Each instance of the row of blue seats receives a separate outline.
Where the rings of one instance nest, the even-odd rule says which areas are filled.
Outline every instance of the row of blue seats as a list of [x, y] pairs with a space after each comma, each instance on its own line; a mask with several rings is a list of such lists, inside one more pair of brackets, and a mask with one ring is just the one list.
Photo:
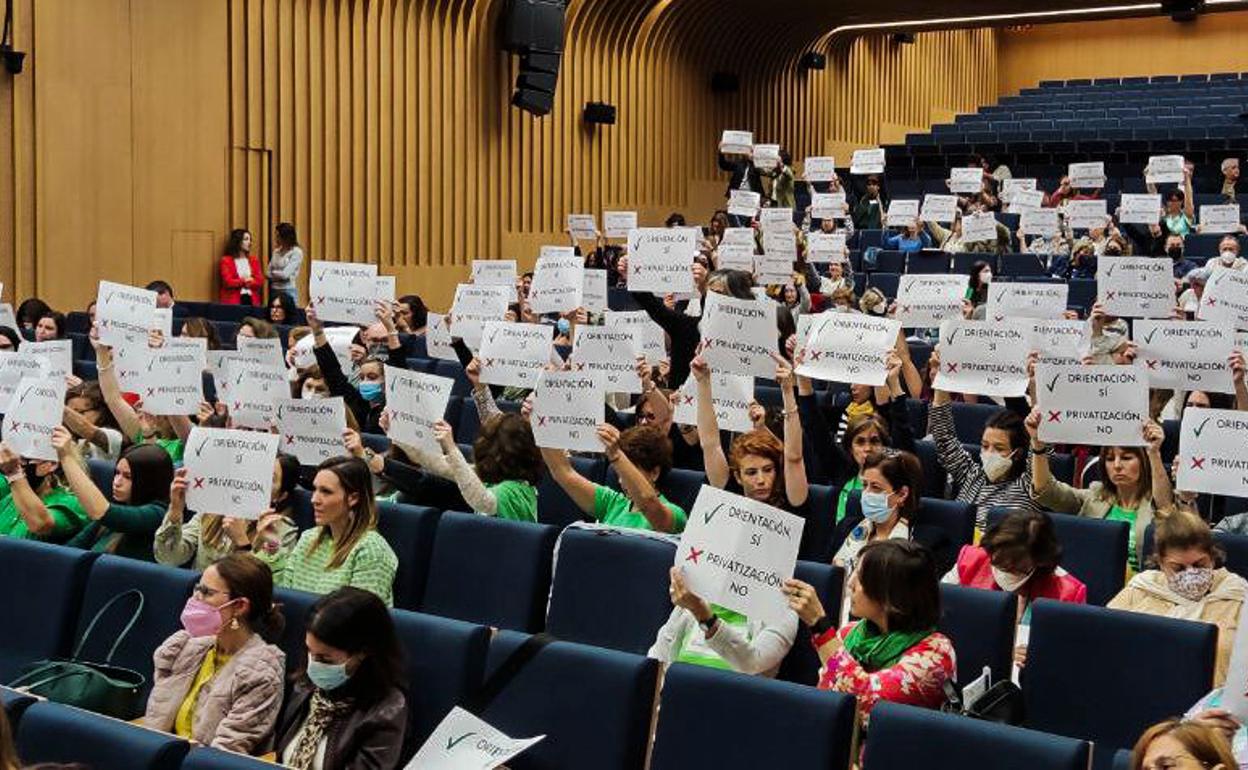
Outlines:
[[[886, 159], [907, 155], [936, 154], [938, 145], [952, 152], [970, 153], [975, 152], [990, 156], [1023, 152], [1077, 152], [1095, 154], [1118, 152], [1157, 154], [1197, 153], [1204, 151], [1211, 153], [1239, 152], [1248, 147], [1248, 139], [1222, 136], [1203, 139], [1123, 139], [1111, 140], [1092, 138], [1076, 140], [1058, 140], [1003, 142], [995, 141], [963, 144], [947, 141], [936, 142], [930, 133], [914, 134], [916, 141], [909, 144], [885, 145]], [[1219, 159], [1206, 156], [1205, 163], [1218, 163]]]
[[1004, 97], [995, 105], [981, 107], [980, 112], [991, 114], [998, 113], [1013, 113], [1023, 108], [1042, 112], [1049, 109], [1093, 108], [1124, 104], [1140, 107], [1168, 106], [1177, 107], [1193, 104], [1212, 106], [1235, 106], [1246, 98], [1240, 88], [1227, 88], [1216, 92], [1194, 93], [1130, 93], [1126, 94], [1102, 93], [1038, 93]]
[[[1121, 125], [1115, 120], [1106, 119], [1102, 121], [1078, 121], [1082, 125], [1063, 128], [1024, 130], [960, 130], [960, 125], [951, 131], [939, 135], [931, 134], [907, 134], [906, 144], [934, 144], [939, 141], [974, 143], [1032, 141], [1133, 140], [1199, 139], [1210, 138], [1240, 138], [1248, 136], [1248, 124], [1240, 122], [1211, 126], [1202, 121], [1192, 125], [1168, 125], [1164, 123], [1135, 127]], [[1098, 123], [1103, 125], [1088, 125]]]
[[1166, 75], [1109, 77], [1059, 79], [1041, 80], [1036, 87], [1022, 89], [1026, 93], [1053, 89], [1092, 90], [1122, 86], [1128, 88], [1169, 87], [1175, 84], [1228, 83], [1243, 79], [1248, 81], [1248, 73], [1228, 72], [1196, 73], [1180, 75]]
[[1101, 129], [1116, 128], [1140, 129], [1153, 127], [1180, 128], [1195, 126], [1214, 128], [1237, 125], [1239, 121], [1237, 115], [1210, 111], [1199, 114], [1180, 114], [1120, 116], [1099, 111], [1088, 110], [1072, 113], [1072, 117], [1055, 117], [1019, 120], [1005, 119], [981, 120], [965, 120], [950, 124], [937, 124], [932, 126], [931, 133], [939, 137], [971, 130], [997, 132], [1028, 132], [1041, 130], [1089, 128]]
[[1021, 106], [1007, 112], [984, 112], [959, 114], [955, 118], [955, 123], [981, 125], [988, 123], [1009, 122], [1009, 129], [1018, 128], [1021, 121], [1023, 128], [1055, 128], [1053, 121], [1077, 119], [1120, 118], [1187, 116], [1224, 115], [1226, 110], [1222, 104], [1215, 105], [1194, 103], [1175, 106], [1100, 106], [1088, 108], [1041, 110]]

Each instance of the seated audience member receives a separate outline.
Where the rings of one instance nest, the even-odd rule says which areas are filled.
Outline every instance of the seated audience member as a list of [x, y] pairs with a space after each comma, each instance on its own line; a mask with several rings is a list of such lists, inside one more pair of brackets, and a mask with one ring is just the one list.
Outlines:
[[944, 227], [939, 223], [931, 221], [925, 222], [925, 226], [937, 248], [948, 254], [965, 253], [967, 244], [963, 239], [962, 232], [962, 221], [960, 212], [956, 214], [948, 229]]
[[275, 325], [290, 325], [294, 323], [296, 314], [296, 305], [291, 296], [283, 291], [278, 291], [273, 293], [269, 303], [268, 314], [268, 323]]
[[[1182, 188], [1173, 188], [1164, 194], [1162, 215], [1159, 223], [1150, 226], [1150, 230], [1154, 238], [1173, 235], [1183, 238], [1196, 230], [1194, 199], [1192, 184], [1192, 168], [1187, 166]], [[1146, 188], [1150, 194], [1158, 193], [1153, 183], [1146, 183]]]
[[1031, 495], [1035, 503], [1049, 510], [1061, 513], [1129, 522], [1128, 553], [1129, 572], [1140, 571], [1145, 556], [1142, 552], [1145, 530], [1153, 520], [1156, 509], [1173, 505], [1172, 487], [1160, 451], [1164, 436], [1162, 428], [1154, 422], [1146, 423], [1142, 428], [1147, 448], [1108, 446], [1102, 448], [1099, 455], [1101, 480], [1092, 482], [1086, 489], [1077, 489], [1056, 479], [1050, 471], [1049, 458], [1053, 449], [1036, 438], [1041, 417], [1039, 410], [1033, 410], [1025, 424], [1030, 437], [1033, 463]]
[[103, 394], [97, 382], [87, 381], [67, 388], [64, 415], [64, 425], [73, 433], [82, 455], [87, 458], [114, 462], [119, 458], [123, 442], [123, 437], [113, 416], [105, 404]]
[[124, 435], [136, 444], [152, 443], [167, 451], [175, 464], [181, 462], [185, 446], [185, 438], [190, 434], [191, 424], [187, 416], [162, 416], [154, 415], [133, 406], [123, 396], [114, 366], [113, 352], [109, 346], [101, 344], [93, 335], [92, 342], [96, 350], [99, 383], [105, 402]]
[[258, 556], [275, 567], [275, 585], [318, 594], [325, 594], [343, 586], [353, 586], [373, 592], [389, 606], [393, 604], [393, 583], [398, 564], [397, 558], [390, 546], [377, 531], [377, 513], [371, 476], [366, 465], [356, 458], [340, 457], [324, 461], [317, 467], [312, 498], [315, 526], [303, 532], [290, 554], [258, 552]]
[[1217, 260], [1210, 260], [1206, 265], [1215, 266], [1242, 272], [1248, 271], [1248, 261], [1241, 256], [1241, 246], [1239, 236], [1228, 234], [1222, 237], [1219, 242]]
[[1223, 554], [1207, 524], [1196, 515], [1182, 509], [1167, 515], [1159, 515], [1154, 538], [1154, 552], [1157, 568], [1138, 572], [1108, 606], [1113, 608], [1180, 619], [1204, 621], [1218, 626], [1218, 646], [1214, 684], [1219, 687], [1225, 682], [1241, 609], [1248, 594], [1248, 581], [1223, 567]]
[[292, 549], [298, 538], [298, 529], [292, 515], [293, 494], [298, 485], [300, 468], [298, 460], [291, 455], [279, 454], [274, 464], [273, 487], [270, 510], [255, 520], [232, 517], [214, 513], [198, 513], [184, 524], [187, 483], [185, 468], [176, 472], [170, 488], [168, 510], [155, 534], [154, 555], [157, 562], [173, 566], [189, 566], [200, 571], [229, 555], [240, 552], [261, 552], [276, 560], [273, 565], [280, 570], [280, 559]]
[[914, 253], [926, 248], [932, 248], [933, 244], [932, 239], [923, 228], [922, 221], [917, 220], [905, 226], [902, 231], [887, 237], [884, 241], [885, 248], [906, 253]]
[[850, 613], [860, 619], [837, 630], [834, 617], [825, 612], [813, 587], [797, 579], [786, 580], [783, 589], [791, 607], [809, 628], [823, 665], [818, 687], [853, 695], [864, 727], [869, 725], [870, 712], [880, 700], [937, 709], [945, 701], [944, 683], [955, 675], [954, 649], [948, 638], [936, 631], [941, 613], [938, 570], [930, 551], [918, 543], [890, 540], [870, 544], [862, 550], [858, 567], [849, 575]]
[[32, 297], [21, 302], [17, 308], [15, 315], [19, 332], [26, 331], [33, 332], [38, 320], [53, 309], [46, 302], [36, 297]]
[[[286, 295], [292, 306], [298, 302], [298, 289], [296, 285], [304, 258], [304, 252], [299, 244], [295, 228], [292, 223], [282, 222], [274, 228], [274, 247], [265, 271], [271, 296]], [[283, 323], [275, 320], [274, 323]]]
[[161, 280], [155, 280], [146, 285], [146, 290], [156, 292], [157, 308], [172, 308], [175, 303], [174, 291], [172, 287], [168, 282]]
[[220, 350], [222, 346], [218, 335], [214, 326], [205, 319], [197, 317], [186, 318], [183, 323], [180, 336], [185, 337], [201, 338], [207, 340], [207, 350]]
[[[364, 433], [382, 434], [379, 421], [385, 407], [384, 384], [385, 362], [372, 357], [365, 358], [357, 365], [358, 385], [353, 385], [343, 371], [340, 363], [325, 334], [323, 325], [311, 305], [306, 310], [307, 321], [314, 334], [314, 351], [317, 363], [331, 396], [340, 396]], [[397, 331], [394, 327], [391, 308], [385, 303], [378, 303], [376, 309], [377, 317], [388, 333], [387, 347], [393, 353], [403, 349]], [[390, 356], [388, 363], [393, 366], [406, 367], [405, 357], [396, 354]]]
[[229, 236], [224, 254], [218, 262], [220, 285], [218, 302], [222, 304], [243, 305], [260, 305], [264, 279], [264, 275], [261, 269], [259, 260], [252, 252], [252, 234], [244, 229], [233, 229]]
[[173, 634], [155, 651], [153, 685], [142, 722], [148, 728], [168, 732], [201, 745], [244, 754], [261, 754], [270, 750], [284, 692], [285, 654], [274, 644], [280, 639], [285, 620], [273, 600], [273, 582], [269, 567], [251, 555], [237, 554], [225, 557], [204, 570], [181, 615], [183, 629]]
[[866, 178], [864, 194], [858, 198], [853, 208], [851, 219], [856, 230], [873, 229], [882, 229], [885, 221], [885, 214], [889, 205], [887, 196], [882, 192], [881, 179], [873, 175]]
[[11, 450], [7, 444], [0, 443], [0, 471], [5, 477], [0, 483], [0, 535], [26, 539], [36, 539], [56, 543], [64, 543], [80, 531], [86, 524], [88, 519], [81, 502], [65, 484], [59, 464], [55, 462], [23, 459]]
[[420, 335], [425, 333], [428, 321], [428, 309], [421, 297], [414, 294], [408, 294], [399, 298], [395, 314], [395, 325], [401, 333]]
[[818, 288], [819, 293], [832, 296], [836, 291], [844, 289], [852, 292], [853, 282], [851, 267], [848, 262], [829, 262], [826, 276], [821, 278]]
[[1176, 280], [1180, 280], [1200, 266], [1185, 256], [1185, 245], [1184, 238], [1176, 234], [1172, 234], [1165, 237], [1164, 244], [1164, 256], [1168, 256], [1172, 262], [1172, 275]]
[[394, 770], [399, 767], [408, 720], [402, 653], [390, 613], [373, 593], [345, 586], [317, 601], [306, 621], [307, 661], [294, 684], [278, 722], [276, 750], [280, 765], [297, 770]]
[[249, 316], [244, 318], [240, 321], [240, 325], [237, 331], [237, 336], [242, 337], [247, 337], [259, 339], [276, 339], [280, 336], [272, 323], [259, 318]]
[[988, 288], [993, 279], [993, 270], [989, 262], [981, 260], [976, 262], [971, 266], [966, 294], [966, 298], [975, 307], [986, 304], [988, 297]]
[[154, 535], [166, 511], [168, 494], [173, 475], [173, 464], [167, 452], [154, 445], [135, 445], [123, 452], [115, 467], [111, 491], [112, 502], [97, 488], [89, 473], [70, 432], [61, 425], [53, 430], [52, 442], [58, 454], [67, 486], [80, 503], [90, 523], [66, 543], [73, 547], [145, 560], [152, 560]]
[[793, 645], [797, 629], [797, 616], [791, 613], [780, 626], [771, 626], [720, 606], [708, 603], [689, 589], [679, 568], [671, 567], [669, 596], [674, 606], [672, 614], [660, 630], [647, 656], [665, 663], [686, 663], [756, 675], [775, 677], [781, 663]]
[[34, 341], [39, 342], [67, 339], [67, 322], [64, 314], [50, 309], [39, 318], [34, 329]]
[[1222, 195], [1228, 198], [1231, 202], [1235, 202], [1237, 193], [1237, 188], [1241, 172], [1239, 158], [1225, 158], [1221, 164], [1220, 169], [1223, 179], [1222, 185], [1220, 191]]
[[948, 535], [942, 528], [924, 524], [917, 519], [920, 505], [920, 491], [923, 487], [922, 467], [916, 455], [892, 449], [870, 452], [864, 460], [862, 470], [863, 487], [860, 499], [861, 516], [847, 516], [837, 526], [833, 541], [842, 543], [833, 558], [833, 564], [844, 568], [847, 574], [855, 569], [861, 553], [869, 543], [887, 540], [909, 540], [921, 543], [929, 549], [942, 575], [953, 564], [954, 556]]
[[611, 425], [601, 424], [598, 428], [598, 436], [606, 448], [606, 458], [617, 472], [622, 492], [591, 482], [576, 472], [565, 451], [542, 448], [541, 454], [552, 477], [582, 511], [602, 524], [627, 528], [647, 529], [665, 533], [683, 532], [687, 517], [686, 512], [659, 493], [655, 485], [670, 470], [672, 452], [670, 440], [658, 427], [649, 425], [636, 426], [621, 432]]
[[1197, 770], [1234, 770], [1242, 766], [1224, 735], [1216, 728], [1201, 722], [1182, 719], [1171, 719], [1152, 726], [1139, 738], [1132, 752], [1130, 770]]

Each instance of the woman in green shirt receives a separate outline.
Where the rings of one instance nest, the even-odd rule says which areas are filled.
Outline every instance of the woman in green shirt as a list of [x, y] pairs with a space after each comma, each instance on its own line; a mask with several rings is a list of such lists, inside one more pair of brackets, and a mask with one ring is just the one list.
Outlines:
[[327, 594], [343, 586], [352, 586], [373, 592], [389, 606], [393, 605], [393, 583], [398, 563], [396, 555], [376, 529], [377, 513], [370, 471], [363, 461], [349, 456], [328, 459], [317, 467], [312, 498], [315, 526], [303, 532], [293, 550], [281, 565], [281, 554], [255, 553], [258, 557], [275, 567], [275, 585], [318, 594]]
[[62, 426], [57, 426], [52, 433], [52, 443], [58, 454], [68, 487], [82, 504], [90, 523], [69, 541], [68, 545], [98, 552], [111, 553], [147, 561], [152, 561], [154, 535], [166, 511], [169, 491], [173, 475], [173, 462], [166, 451], [152, 444], [136, 445], [126, 450], [116, 464], [112, 486], [112, 504], [95, 485], [79, 453], [79, 447], [72, 434]]
[[5, 478], [0, 481], [0, 535], [26, 539], [35, 539], [58, 543], [66, 541], [80, 530], [88, 521], [80, 501], [63, 485], [58, 463], [49, 461], [35, 461], [25, 462], [5, 444], [0, 443], [0, 470]]

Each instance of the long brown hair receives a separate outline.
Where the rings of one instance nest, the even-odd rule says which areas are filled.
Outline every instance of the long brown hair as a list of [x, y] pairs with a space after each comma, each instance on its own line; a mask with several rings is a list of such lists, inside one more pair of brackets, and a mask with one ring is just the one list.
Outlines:
[[1140, 447], [1114, 446], [1104, 446], [1098, 454], [1101, 474], [1101, 498], [1114, 501], [1121, 502], [1121, 493], [1110, 477], [1107, 468], [1107, 463], [1110, 452], [1117, 451], [1136, 456], [1140, 465], [1140, 475], [1137, 483], [1139, 487], [1139, 496], [1137, 502], [1151, 498], [1151, 464], [1144, 448]]
[[1220, 764], [1224, 770], [1235, 770], [1239, 766], [1226, 740], [1219, 731], [1196, 722], [1177, 719], [1170, 719], [1152, 726], [1141, 735], [1132, 752], [1131, 765], [1132, 770], [1142, 770], [1144, 758], [1151, 743], [1160, 737], [1168, 736], [1181, 744], [1197, 763], [1208, 769]]
[[[359, 500], [349, 513], [348, 527], [341, 541], [335, 541], [333, 553], [327, 569], [340, 568], [356, 544], [370, 531], [375, 529], [378, 520], [371, 473], [363, 460], [344, 456], [323, 461], [317, 468], [317, 473], [326, 471], [334, 474], [343, 488], [345, 497], [355, 494]], [[312, 545], [312, 551], [318, 549], [330, 532], [328, 526], [322, 526]]]
[[245, 622], [250, 629], [270, 643], [274, 643], [280, 639], [285, 626], [284, 618], [280, 610], [273, 602], [273, 577], [269, 566], [250, 554], [235, 553], [218, 560], [214, 565], [220, 578], [226, 585], [232, 598], [248, 598], [249, 607]]

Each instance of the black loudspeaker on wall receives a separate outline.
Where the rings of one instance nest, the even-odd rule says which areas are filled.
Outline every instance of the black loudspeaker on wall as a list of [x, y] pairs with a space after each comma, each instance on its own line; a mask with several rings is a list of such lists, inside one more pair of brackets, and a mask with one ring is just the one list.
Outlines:
[[824, 70], [826, 67], [826, 59], [825, 55], [814, 51], [808, 51], [803, 55], [799, 61], [799, 68], [803, 70]]
[[733, 93], [738, 91], [740, 87], [739, 77], [736, 73], [720, 72], [716, 72], [712, 74], [711, 83], [712, 92], [721, 93]]
[[503, 46], [506, 50], [519, 53], [521, 58], [512, 105], [539, 116], [548, 114], [553, 107], [554, 94], [557, 83], [563, 41], [565, 4], [562, 0], [510, 0], [504, 19]]
[[610, 104], [599, 102], [590, 102], [585, 105], [583, 115], [585, 123], [594, 124], [614, 125], [616, 122], [616, 107]]

